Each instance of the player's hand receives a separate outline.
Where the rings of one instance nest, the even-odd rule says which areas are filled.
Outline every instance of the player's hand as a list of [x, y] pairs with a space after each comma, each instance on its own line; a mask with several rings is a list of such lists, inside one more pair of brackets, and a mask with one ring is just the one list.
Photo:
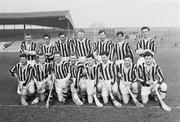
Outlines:
[[14, 74], [16, 79], [18, 79], [19, 78], [17, 74]]

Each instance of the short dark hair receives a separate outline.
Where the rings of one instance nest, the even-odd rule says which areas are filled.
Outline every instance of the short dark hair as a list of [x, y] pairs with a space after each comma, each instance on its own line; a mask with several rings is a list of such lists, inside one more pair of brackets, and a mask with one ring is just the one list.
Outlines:
[[84, 33], [86, 32], [82, 29], [80, 29], [76, 32], [78, 33], [81, 32], [79, 33]]
[[66, 34], [63, 32], [59, 32], [59, 36], [64, 35], [65, 35], [66, 38]]
[[106, 35], [106, 31], [104, 30], [99, 30], [98, 34], [105, 33]]
[[61, 57], [60, 51], [56, 51], [52, 54], [54, 55], [59, 54]]
[[27, 54], [26, 53], [22, 53], [18, 56], [21, 58], [22, 57], [27, 58]]
[[91, 53], [89, 53], [86, 57], [86, 58], [90, 58], [94, 59], [95, 58], [93, 54]]
[[116, 36], [120, 35], [124, 36], [124, 32], [120, 31], [118, 31], [116, 35], [118, 35]]
[[143, 26], [141, 29], [141, 31], [145, 29], [149, 29], [147, 30], [150, 31], [150, 28], [146, 26]]
[[104, 55], [108, 56], [109, 54], [109, 52], [103, 51], [105, 52], [101, 52], [100, 55], [100, 56]]
[[130, 58], [132, 61], [133, 59], [132, 55], [126, 54], [123, 59], [128, 58]]
[[48, 37], [50, 39], [51, 38], [50, 35], [46, 34], [45, 35], [44, 33], [43, 38]]
[[143, 55], [143, 57], [148, 57], [149, 56], [153, 57], [153, 55], [150, 51], [146, 51]]

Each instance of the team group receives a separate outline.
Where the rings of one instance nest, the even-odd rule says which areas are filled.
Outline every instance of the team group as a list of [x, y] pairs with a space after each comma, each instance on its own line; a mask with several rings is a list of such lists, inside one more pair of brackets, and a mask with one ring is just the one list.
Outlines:
[[[43, 36], [44, 44], [38, 45], [32, 41], [32, 38], [30, 34], [25, 34], [25, 41], [22, 42], [20, 48], [20, 62], [13, 66], [9, 71], [18, 81], [18, 86], [17, 93], [20, 95], [21, 105], [36, 104], [39, 102], [47, 100], [48, 103], [55, 95], [60, 103], [65, 104], [67, 99], [71, 98], [76, 105], [82, 105], [87, 103], [91, 104], [94, 102], [98, 107], [102, 107], [103, 105], [109, 103], [109, 98], [115, 107], [122, 107], [121, 101], [126, 105], [131, 99], [136, 103], [146, 104], [151, 99], [158, 101], [157, 93], [161, 98], [162, 100], [166, 98], [167, 86], [164, 81], [164, 77], [161, 70], [154, 57], [156, 50], [155, 40], [149, 36], [150, 31], [150, 27], [141, 27], [141, 37], [138, 41], [136, 50], [134, 51], [140, 56], [136, 64], [134, 60], [134, 55], [131, 46], [124, 38], [124, 33], [121, 31], [117, 32], [117, 37], [111, 41], [107, 39], [105, 30], [99, 30], [98, 35], [98, 41], [92, 41], [85, 37], [85, 31], [80, 29], [77, 33], [77, 38], [72, 39], [68, 39], [65, 33], [61, 32], [59, 34], [59, 39], [53, 45], [51, 42], [51, 37], [47, 34]], [[33, 95], [33, 99], [28, 99]]]

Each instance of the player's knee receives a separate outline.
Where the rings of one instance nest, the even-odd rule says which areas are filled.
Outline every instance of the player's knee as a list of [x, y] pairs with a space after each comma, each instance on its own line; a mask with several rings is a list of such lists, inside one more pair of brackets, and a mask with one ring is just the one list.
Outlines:
[[34, 94], [35, 93], [35, 89], [33, 85], [32, 87], [30, 87], [28, 91], [29, 91], [30, 94]]
[[108, 96], [102, 96], [104, 104], [107, 104], [108, 102]]
[[83, 83], [81, 84], [80, 85], [81, 90], [86, 90], [86, 85]]
[[135, 82], [133, 84], [132, 82], [131, 89], [134, 94], [136, 94], [138, 93], [138, 84], [139, 83]]
[[167, 92], [167, 84], [163, 82], [162, 84], [161, 82], [160, 89], [160, 90], [165, 92], [166, 90]]
[[125, 94], [122, 94], [123, 103], [126, 104], [128, 104], [129, 100], [129, 95]]
[[148, 100], [148, 96], [142, 96], [141, 99], [142, 97], [142, 102], [143, 104], [147, 104]]

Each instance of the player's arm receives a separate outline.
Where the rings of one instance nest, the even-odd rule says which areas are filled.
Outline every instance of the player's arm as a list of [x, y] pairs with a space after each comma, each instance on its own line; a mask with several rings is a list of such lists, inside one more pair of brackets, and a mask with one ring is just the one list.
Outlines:
[[128, 54], [129, 52], [132, 57], [132, 61], [134, 62], [134, 55], [132, 49], [132, 48], [129, 43], [127, 43], [127, 47], [126, 47]]
[[82, 72], [82, 68], [77, 68], [76, 76], [75, 85], [76, 90], [77, 89], [79, 81], [80, 81], [80, 75]]
[[139, 65], [136, 70], [137, 70], [136, 76], [139, 82], [140, 81], [142, 84], [144, 81], [143, 74], [144, 76], [143, 72], [143, 68], [142, 65]]
[[117, 73], [115, 64], [114, 62], [111, 69], [113, 76], [113, 82], [112, 80], [111, 85], [115, 85], [114, 84], [116, 80], [116, 76], [117, 78], [116, 71]]
[[160, 83], [164, 82], [164, 77], [162, 72], [159, 66], [157, 66], [157, 71], [156, 69], [158, 78], [158, 84], [162, 84]]
[[144, 53], [144, 49], [143, 51], [140, 41], [142, 40], [139, 40], [137, 44], [137, 46], [135, 52], [138, 54], [143, 54]]
[[15, 65], [9, 69], [9, 71], [13, 77], [17, 78], [18, 80], [19, 75], [18, 77], [17, 70], [17, 66]]

